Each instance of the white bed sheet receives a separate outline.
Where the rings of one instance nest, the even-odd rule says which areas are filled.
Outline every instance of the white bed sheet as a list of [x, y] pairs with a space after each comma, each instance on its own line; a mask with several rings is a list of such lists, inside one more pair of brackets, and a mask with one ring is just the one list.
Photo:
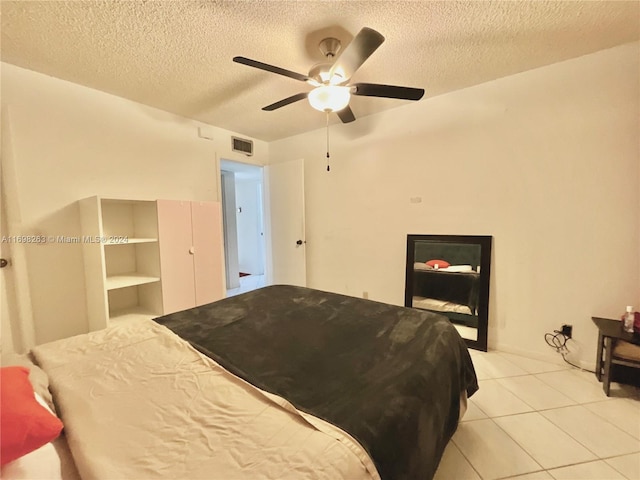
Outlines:
[[412, 306], [415, 308], [419, 308], [427, 310], [445, 312], [452, 312], [472, 315], [471, 309], [466, 305], [430, 298], [419, 296], [414, 296]]
[[372, 480], [380, 478], [372, 461], [362, 447], [345, 432], [321, 420], [298, 411], [284, 399], [261, 391], [228, 372], [165, 328], [150, 321], [141, 321], [36, 347], [33, 354], [49, 376], [52, 390], [79, 473], [85, 479], [141, 478], [282, 479]]

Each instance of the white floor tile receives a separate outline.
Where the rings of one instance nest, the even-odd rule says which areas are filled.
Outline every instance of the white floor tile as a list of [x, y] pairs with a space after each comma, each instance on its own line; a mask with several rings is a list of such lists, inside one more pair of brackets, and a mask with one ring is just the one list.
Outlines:
[[540, 412], [545, 417], [570, 435], [579, 442], [601, 458], [626, 454], [640, 451], [640, 442], [636, 439], [587, 409], [583, 406], [571, 406]]
[[476, 355], [472, 357], [476, 374], [479, 380], [499, 378], [521, 375], [527, 375], [526, 371], [506, 359], [496, 352], [487, 352], [481, 355]]
[[[622, 398], [631, 398], [640, 399], [640, 389], [632, 385], [621, 384], [616, 382], [611, 382], [610, 389], [609, 399]], [[575, 375], [602, 390], [602, 383], [598, 381], [594, 373], [588, 371], [571, 368], [570, 372]]]
[[631, 479], [640, 480], [640, 389], [632, 386], [612, 383], [611, 397], [606, 396], [593, 373], [560, 364], [556, 365], [498, 351], [485, 352], [470, 350], [479, 380], [480, 390], [469, 400], [467, 412], [451, 442], [457, 448], [446, 450], [436, 480], [457, 480], [461, 478], [483, 479], [520, 480], [548, 480], [553, 479], [600, 480]]
[[636, 398], [633, 394], [623, 399], [627, 402], [635, 409], [640, 410], [640, 398]]
[[616, 400], [585, 404], [584, 406], [592, 412], [610, 422], [622, 430], [631, 435], [640, 442], [640, 410], [630, 401], [623, 399], [614, 399]]
[[532, 458], [491, 419], [461, 423], [452, 439], [461, 452], [481, 476], [483, 480], [489, 480], [542, 470], [541, 466]]
[[454, 479], [461, 480], [481, 480], [481, 478], [471, 465], [465, 458], [453, 442], [449, 442], [445, 450], [433, 480], [450, 480]]
[[554, 388], [573, 400], [578, 403], [583, 403], [609, 400], [610, 398], [605, 395], [600, 384], [586, 380], [568, 370], [566, 371], [553, 372], [538, 374], [534, 376], [541, 380]]
[[629, 401], [635, 401], [635, 403], [640, 409], [640, 387], [636, 387], [629, 385], [619, 385], [624, 389], [620, 395], [614, 395], [619, 396], [629, 399]]
[[640, 480], [640, 453], [626, 455], [607, 459], [604, 461], [628, 479], [633, 480]]
[[504, 387], [496, 380], [483, 380], [478, 382], [480, 387], [473, 397], [474, 402], [488, 417], [494, 417], [534, 411], [533, 408], [524, 402], [513, 393]]
[[528, 474], [511, 477], [502, 480], [553, 480], [553, 478], [550, 474], [545, 471], [539, 471], [541, 472], [536, 472]]
[[489, 352], [484, 352], [480, 350], [473, 349], [469, 349], [470, 356], [473, 358], [477, 356], [479, 356], [477, 357], [485, 355]]
[[469, 421], [487, 418], [487, 415], [477, 406], [473, 400], [475, 398], [475, 394], [473, 398], [468, 399], [467, 406], [467, 410], [461, 421]]
[[596, 461], [582, 464], [559, 468], [559, 469], [550, 470], [549, 473], [557, 480], [612, 480], [625, 479], [622, 475], [603, 461]]
[[528, 373], [532, 374], [566, 370], [571, 368], [568, 364], [556, 364], [542, 361], [521, 356], [502, 352], [498, 352], [500, 356], [504, 357], [505, 359], [514, 364]]
[[512, 377], [495, 380], [500, 384], [536, 410], [541, 410], [561, 407], [564, 406], [574, 405], [576, 402], [552, 387], [532, 375]]
[[601, 389], [601, 384], [597, 379], [594, 372], [593, 374], [592, 372], [585, 370], [583, 370], [575, 368], [570, 368], [570, 370], [569, 370], [572, 374], [577, 376], [589, 382], [590, 383], [598, 385], [599, 384]]
[[530, 455], [545, 469], [553, 468], [593, 460], [598, 460], [596, 456], [539, 413], [535, 412], [498, 418], [493, 420], [505, 431]]

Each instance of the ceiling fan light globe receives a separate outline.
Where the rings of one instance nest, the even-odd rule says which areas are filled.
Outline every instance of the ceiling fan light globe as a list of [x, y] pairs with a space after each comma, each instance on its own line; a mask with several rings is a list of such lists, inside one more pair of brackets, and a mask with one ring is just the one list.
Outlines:
[[314, 109], [324, 112], [336, 112], [345, 108], [349, 103], [351, 94], [350, 93], [350, 87], [331, 85], [324, 86], [320, 86], [309, 92], [308, 97], [309, 102]]

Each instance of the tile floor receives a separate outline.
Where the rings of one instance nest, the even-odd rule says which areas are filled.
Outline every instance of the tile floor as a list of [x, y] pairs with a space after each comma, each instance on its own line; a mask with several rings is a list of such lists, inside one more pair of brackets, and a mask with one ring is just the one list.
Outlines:
[[241, 293], [245, 293], [265, 286], [265, 275], [247, 275], [249, 276], [240, 277], [240, 286], [236, 288], [227, 290], [227, 297], [235, 296]]
[[566, 365], [558, 365], [496, 351], [484, 352], [470, 350], [481, 388], [469, 401], [468, 410], [443, 455], [435, 480], [479, 480], [502, 479], [536, 480], [540, 479], [573, 480], [589, 480], [640, 479], [640, 389], [626, 385], [612, 383], [611, 397], [606, 397], [594, 374]]

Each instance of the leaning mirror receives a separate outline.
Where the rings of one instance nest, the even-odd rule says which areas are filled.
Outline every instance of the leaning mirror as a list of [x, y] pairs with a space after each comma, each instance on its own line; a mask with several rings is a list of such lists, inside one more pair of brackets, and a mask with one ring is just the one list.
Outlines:
[[431, 235], [408, 235], [405, 292], [405, 306], [431, 311], [447, 316], [470, 348], [487, 351], [488, 308], [492, 236]]

